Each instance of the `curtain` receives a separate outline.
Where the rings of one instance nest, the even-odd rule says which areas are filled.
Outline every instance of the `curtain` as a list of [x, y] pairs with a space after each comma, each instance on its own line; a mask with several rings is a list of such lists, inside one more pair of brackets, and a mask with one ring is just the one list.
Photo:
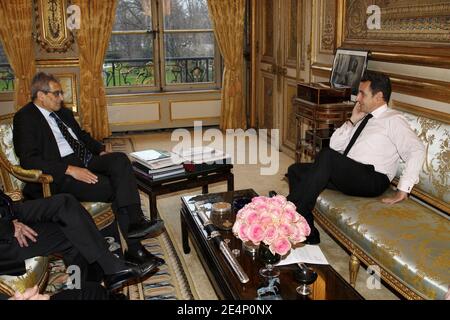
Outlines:
[[214, 27], [214, 33], [224, 60], [224, 66], [222, 97], [222, 104], [221, 121], [220, 126], [222, 130], [239, 128], [246, 129], [246, 121], [243, 90], [244, 61], [243, 55], [245, 0], [208, 0], [209, 13]]
[[96, 140], [101, 140], [107, 137], [111, 134], [108, 121], [105, 89], [102, 76], [103, 70], [103, 62], [109, 42], [114, 22], [116, 10], [116, 0], [74, 0], [74, 3], [80, 7], [81, 15], [81, 24], [76, 36], [79, 52], [80, 76], [80, 108], [83, 128], [90, 133]]
[[0, 1], [0, 36], [4, 50], [15, 76], [15, 86], [14, 105], [16, 110], [19, 109], [31, 100], [31, 81], [36, 71], [35, 58], [32, 37], [32, 1], [28, 0], [10, 0], [6, 1]]

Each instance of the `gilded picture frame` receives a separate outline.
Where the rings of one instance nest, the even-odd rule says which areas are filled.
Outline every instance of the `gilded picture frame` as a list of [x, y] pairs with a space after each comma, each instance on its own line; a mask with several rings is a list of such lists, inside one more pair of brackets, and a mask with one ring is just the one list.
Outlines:
[[55, 74], [55, 76], [60, 82], [62, 89], [64, 92], [64, 103], [65, 107], [70, 108], [76, 115], [78, 111], [77, 96], [77, 79], [76, 74], [70, 73], [64, 73], [62, 74]]

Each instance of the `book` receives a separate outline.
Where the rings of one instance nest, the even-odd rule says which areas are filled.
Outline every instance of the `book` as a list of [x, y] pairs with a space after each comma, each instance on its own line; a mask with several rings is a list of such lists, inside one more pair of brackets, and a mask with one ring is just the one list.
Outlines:
[[149, 149], [147, 150], [139, 151], [130, 153], [130, 156], [135, 159], [146, 162], [150, 162], [168, 158], [171, 156], [169, 151], [153, 149]]
[[169, 152], [167, 152], [168, 156], [166, 156], [158, 158], [151, 160], [144, 160], [146, 159], [139, 156], [134, 155], [130, 153], [132, 160], [141, 164], [149, 169], [154, 170], [172, 166], [175, 165], [179, 165], [183, 163], [184, 159], [177, 155], [173, 153]]
[[185, 169], [183, 168], [170, 171], [166, 172], [162, 172], [150, 174], [149, 175], [148, 170], [143, 170], [140, 168], [135, 166], [134, 169], [136, 171], [144, 175], [150, 179], [154, 180], [177, 175], [184, 173], [185, 173]]
[[176, 170], [184, 169], [184, 168], [183, 164], [175, 165], [158, 169], [151, 169], [147, 166], [135, 161], [132, 164], [134, 167], [139, 169], [150, 174], [154, 174], [168, 172]]

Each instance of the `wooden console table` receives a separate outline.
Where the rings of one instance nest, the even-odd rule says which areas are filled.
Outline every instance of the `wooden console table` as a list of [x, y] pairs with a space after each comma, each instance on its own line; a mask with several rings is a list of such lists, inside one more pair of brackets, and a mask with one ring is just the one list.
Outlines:
[[303, 99], [295, 98], [294, 103], [296, 122], [297, 137], [296, 150], [296, 162], [301, 162], [302, 156], [309, 160], [313, 160], [316, 154], [322, 147], [326, 146], [335, 128], [341, 126], [351, 115], [354, 106], [353, 102], [334, 103], [326, 104], [316, 104]]

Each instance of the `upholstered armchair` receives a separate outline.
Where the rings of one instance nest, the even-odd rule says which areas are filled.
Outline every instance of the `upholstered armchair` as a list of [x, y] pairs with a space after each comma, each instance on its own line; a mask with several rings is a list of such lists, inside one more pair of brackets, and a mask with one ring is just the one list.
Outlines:
[[[39, 183], [43, 185], [43, 196], [47, 197], [51, 196], [50, 185], [54, 180], [50, 175], [43, 174], [41, 170], [26, 170], [20, 167], [19, 160], [14, 150], [13, 141], [13, 120], [14, 114], [0, 116], [0, 177], [4, 192], [8, 194], [14, 201], [18, 201], [22, 200], [22, 189], [26, 182]], [[17, 290], [22, 291], [37, 284], [40, 289], [45, 289], [46, 282], [48, 278], [48, 257], [35, 257], [25, 261], [26, 269], [26, 274], [19, 276], [0, 276], [0, 292], [10, 295]], [[101, 230], [114, 222], [114, 215], [112, 211], [110, 203], [90, 202], [83, 202], [82, 204], [92, 216], [97, 226]]]

